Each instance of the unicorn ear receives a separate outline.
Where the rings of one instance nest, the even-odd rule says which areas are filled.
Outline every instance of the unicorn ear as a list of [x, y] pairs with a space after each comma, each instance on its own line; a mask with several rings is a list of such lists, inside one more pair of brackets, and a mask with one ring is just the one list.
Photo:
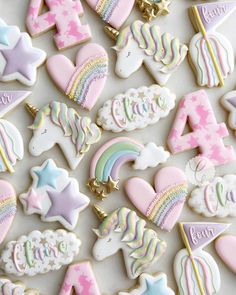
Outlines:
[[152, 186], [149, 183], [142, 179], [137, 177], [135, 177], [128, 180], [125, 185], [125, 190], [130, 200], [134, 205], [137, 208], [145, 215], [149, 206], [155, 197], [156, 193]]
[[97, 229], [92, 229], [92, 231], [97, 235], [95, 236], [100, 237], [100, 231]]

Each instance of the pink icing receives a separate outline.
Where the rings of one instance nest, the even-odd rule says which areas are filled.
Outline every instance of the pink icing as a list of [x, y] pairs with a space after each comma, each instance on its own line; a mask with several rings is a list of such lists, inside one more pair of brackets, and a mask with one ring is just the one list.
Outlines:
[[[173, 125], [167, 141], [171, 152], [175, 154], [184, 151], [199, 148], [200, 155], [209, 159], [215, 165], [223, 165], [236, 159], [234, 150], [232, 146], [225, 147], [222, 138], [228, 135], [228, 129], [224, 123], [218, 124], [215, 117], [214, 113], [207, 95], [204, 89], [196, 92], [188, 94], [181, 99]], [[183, 135], [184, 129], [188, 121], [192, 131], [192, 132]]]
[[[57, 28], [57, 33], [54, 37], [58, 49], [64, 49], [68, 47], [76, 45], [87, 40], [91, 38], [91, 34], [90, 29], [88, 25], [82, 25], [80, 21], [79, 16], [83, 14], [83, 9], [80, 0], [31, 0], [28, 9], [26, 20], [26, 24], [29, 31], [32, 36], [39, 35], [37, 34], [43, 33], [55, 27]], [[40, 15], [40, 11], [43, 4], [47, 6], [49, 11], [46, 12]]]
[[89, 262], [85, 260], [85, 262], [78, 263], [70, 266], [69, 267], [65, 276], [59, 295], [71, 295], [72, 291], [74, 290], [73, 294], [78, 295], [99, 295], [101, 294], [98, 287], [93, 271]]
[[235, 273], [236, 273], [236, 251], [235, 253], [236, 245], [236, 236], [229, 235], [225, 235], [218, 238], [215, 243], [215, 248], [218, 254], [225, 264]]

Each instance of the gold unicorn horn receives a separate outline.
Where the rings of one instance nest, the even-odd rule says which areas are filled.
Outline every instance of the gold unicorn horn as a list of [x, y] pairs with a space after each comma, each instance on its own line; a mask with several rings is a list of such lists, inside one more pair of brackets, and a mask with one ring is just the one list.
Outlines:
[[116, 41], [119, 35], [119, 31], [114, 28], [110, 26], [106, 26], [105, 25], [104, 30], [110, 38]]
[[98, 205], [94, 204], [93, 206], [93, 210], [96, 215], [101, 222], [108, 216], [105, 212], [105, 211], [101, 209]]
[[25, 106], [27, 110], [30, 114], [31, 114], [33, 118], [35, 118], [39, 110], [39, 109], [32, 105], [28, 103], [27, 102]]

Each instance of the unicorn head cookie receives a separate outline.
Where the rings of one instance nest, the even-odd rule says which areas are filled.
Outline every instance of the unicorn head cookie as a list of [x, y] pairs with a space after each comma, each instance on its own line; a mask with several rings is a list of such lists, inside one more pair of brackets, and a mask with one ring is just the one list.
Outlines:
[[93, 144], [99, 141], [101, 134], [100, 130], [97, 125], [91, 122], [90, 118], [86, 117], [80, 117], [78, 113], [73, 108], [69, 108], [63, 103], [53, 101], [39, 110], [29, 104], [27, 108], [34, 117], [34, 122], [30, 127], [33, 131], [33, 136], [29, 145], [29, 150], [32, 155], [37, 156], [50, 149], [56, 144], [58, 144], [62, 150], [66, 158], [71, 169], [74, 170], [78, 166], [84, 155], [89, 149], [91, 144]]
[[149, 265], [153, 264], [162, 256], [166, 249], [166, 242], [159, 239], [155, 231], [146, 227], [146, 223], [143, 219], [139, 218], [135, 212], [125, 207], [118, 209], [107, 215], [97, 207], [94, 207], [98, 216], [102, 221], [98, 229], [94, 230], [94, 231], [98, 238], [93, 248], [93, 255], [96, 260], [100, 261], [116, 253], [122, 249], [124, 257], [128, 278], [132, 279], [137, 278]]

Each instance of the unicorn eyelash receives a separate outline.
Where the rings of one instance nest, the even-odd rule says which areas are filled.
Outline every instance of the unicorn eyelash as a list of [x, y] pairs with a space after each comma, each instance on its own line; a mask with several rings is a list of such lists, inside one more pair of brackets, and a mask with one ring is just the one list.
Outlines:
[[128, 58], [131, 54], [130, 50], [127, 55]]
[[42, 135], [47, 133], [47, 129], [45, 128], [43, 132], [40, 134]]

